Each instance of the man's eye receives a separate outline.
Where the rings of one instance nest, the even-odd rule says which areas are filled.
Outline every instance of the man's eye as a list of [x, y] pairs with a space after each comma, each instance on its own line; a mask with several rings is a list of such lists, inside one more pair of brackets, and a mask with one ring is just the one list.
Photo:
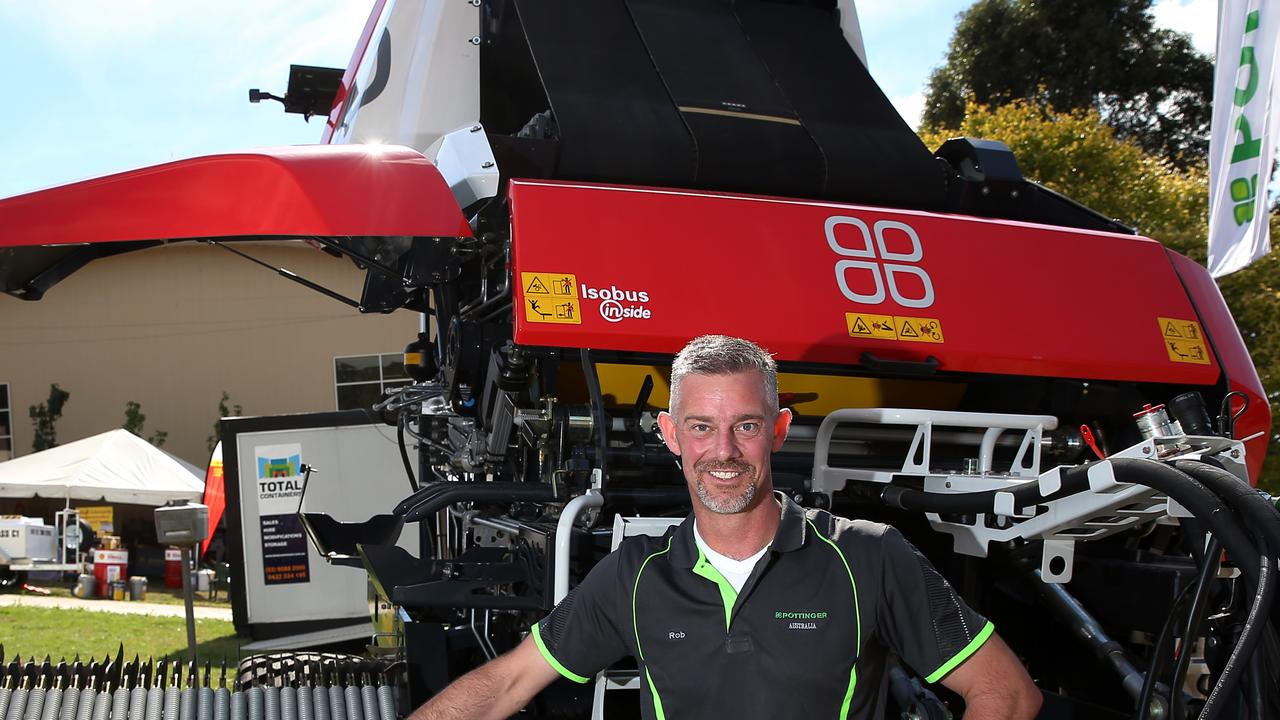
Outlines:
[[752, 435], [758, 432], [760, 427], [760, 423], [750, 422], [742, 423], [738, 426], [738, 430], [741, 434]]
[[705, 424], [696, 424], [690, 427], [690, 431], [697, 433], [704, 433], [709, 431], [710, 427]]

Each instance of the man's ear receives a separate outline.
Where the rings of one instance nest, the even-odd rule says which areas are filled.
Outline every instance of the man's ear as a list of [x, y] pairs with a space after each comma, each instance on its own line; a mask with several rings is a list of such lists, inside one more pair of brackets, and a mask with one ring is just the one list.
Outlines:
[[665, 444], [670, 451], [677, 456], [681, 455], [676, 432], [675, 421], [668, 411], [661, 411], [658, 416], [658, 424]]
[[772, 452], [778, 452], [782, 447], [787, 437], [792, 419], [792, 412], [787, 408], [781, 408], [774, 422], [773, 431]]

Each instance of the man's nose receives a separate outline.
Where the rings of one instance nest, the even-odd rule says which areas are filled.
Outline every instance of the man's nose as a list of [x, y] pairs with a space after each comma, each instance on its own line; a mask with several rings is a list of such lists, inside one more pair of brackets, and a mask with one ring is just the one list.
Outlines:
[[740, 456], [740, 450], [738, 446], [733, 428], [729, 427], [718, 431], [715, 436], [715, 445], [713, 449], [717, 458], [721, 460], [725, 460], [734, 458]]

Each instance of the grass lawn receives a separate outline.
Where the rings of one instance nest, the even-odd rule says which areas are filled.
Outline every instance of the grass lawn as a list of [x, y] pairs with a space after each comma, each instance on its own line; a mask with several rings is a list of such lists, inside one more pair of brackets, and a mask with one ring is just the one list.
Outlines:
[[[48, 654], [55, 663], [64, 657], [69, 661], [78, 653], [82, 659], [115, 654], [122, 642], [128, 660], [137, 654], [144, 659], [182, 656], [186, 649], [186, 627], [184, 618], [109, 613], [83, 610], [13, 606], [0, 608], [0, 639], [6, 661], [20, 654], [24, 658], [34, 655], [41, 659]], [[229, 667], [233, 667], [239, 656], [239, 647], [248, 639], [236, 637], [231, 621], [199, 620], [195, 621], [199, 661], [211, 660], [216, 667], [225, 656]]]
[[[183, 601], [182, 590], [166, 588], [160, 580], [151, 580], [148, 585], [146, 602], [150, 603], [182, 605]], [[193, 592], [193, 605], [200, 607], [231, 607], [227, 591], [221, 591], [217, 600], [208, 600], [208, 593]], [[48, 591], [52, 597], [72, 597], [71, 591], [75, 583], [71, 582], [50, 583], [46, 582], [33, 582], [32, 584]], [[31, 595], [44, 593], [31, 593], [24, 590], [20, 594]]]

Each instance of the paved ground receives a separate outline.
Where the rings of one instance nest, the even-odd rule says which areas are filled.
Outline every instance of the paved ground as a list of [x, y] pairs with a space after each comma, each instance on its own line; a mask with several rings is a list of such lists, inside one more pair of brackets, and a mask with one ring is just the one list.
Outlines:
[[[183, 605], [174, 605], [99, 599], [86, 599], [62, 597], [50, 597], [26, 594], [6, 593], [0, 595], [0, 607], [15, 606], [78, 609], [101, 612], [183, 617], [185, 613]], [[232, 621], [232, 612], [230, 608], [198, 607], [194, 608], [195, 618]]]

